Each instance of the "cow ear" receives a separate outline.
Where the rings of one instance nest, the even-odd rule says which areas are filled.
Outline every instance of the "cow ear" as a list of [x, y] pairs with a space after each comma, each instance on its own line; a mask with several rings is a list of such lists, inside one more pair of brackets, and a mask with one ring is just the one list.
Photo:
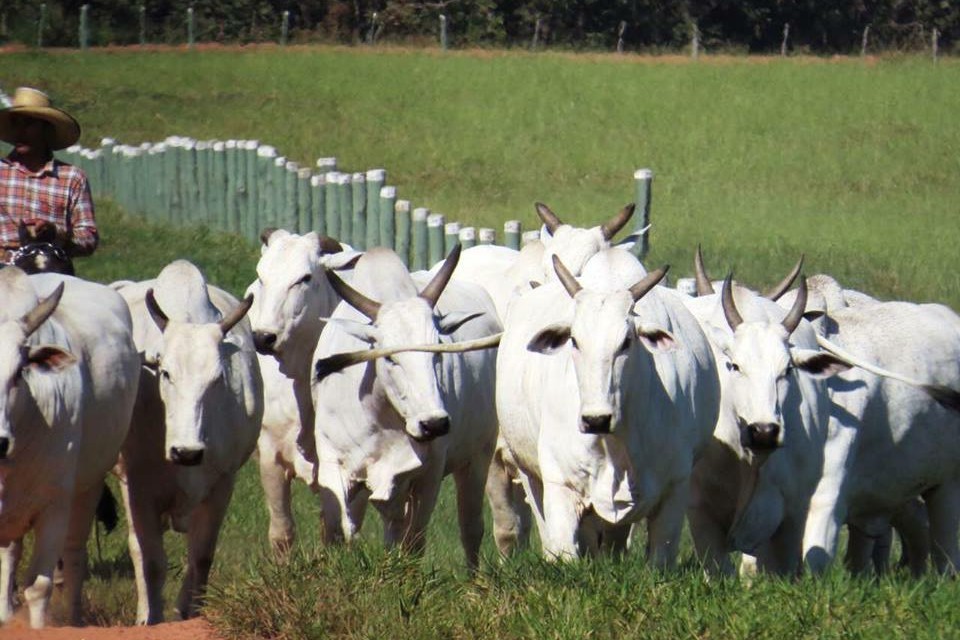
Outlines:
[[534, 335], [527, 346], [527, 350], [546, 355], [551, 355], [559, 351], [561, 347], [567, 343], [571, 335], [571, 328], [569, 324], [558, 323], [547, 326]]
[[372, 345], [377, 343], [379, 339], [379, 332], [376, 327], [370, 324], [342, 318], [321, 318], [328, 326], [332, 326], [363, 342]]
[[711, 323], [704, 323], [704, 329], [708, 338], [717, 348], [721, 352], [729, 356], [731, 348], [731, 336], [729, 328], [725, 326], [719, 327]]
[[31, 347], [27, 356], [27, 362], [30, 367], [36, 370], [44, 372], [59, 372], [73, 365], [77, 362], [77, 358], [71, 353], [55, 345], [40, 345]]
[[346, 249], [338, 253], [324, 254], [320, 257], [320, 264], [325, 268], [329, 270], [340, 271], [352, 269], [363, 254], [362, 252]]
[[811, 310], [803, 312], [803, 318], [807, 320], [808, 322], [812, 322], [826, 315], [825, 311], [821, 310]]
[[455, 311], [445, 314], [439, 318], [438, 327], [439, 332], [443, 335], [450, 335], [463, 325], [469, 321], [485, 315], [483, 312], [468, 313]]
[[851, 368], [851, 364], [830, 353], [824, 351], [796, 348], [791, 350], [791, 358], [796, 367], [816, 378], [828, 378]]
[[638, 323], [636, 326], [636, 334], [638, 338], [646, 347], [650, 351], [672, 351], [678, 347], [675, 337], [668, 331], [659, 327]]

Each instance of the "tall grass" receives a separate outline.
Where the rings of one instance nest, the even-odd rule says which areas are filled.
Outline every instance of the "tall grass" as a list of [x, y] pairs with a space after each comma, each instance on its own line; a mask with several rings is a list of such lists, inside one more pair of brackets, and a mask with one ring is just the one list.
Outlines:
[[881, 296], [960, 303], [960, 276], [947, 259], [960, 241], [955, 207], [960, 195], [960, 128], [955, 125], [955, 105], [960, 103], [960, 63], [949, 59], [936, 66], [921, 58], [853, 60], [706, 59], [696, 64], [665, 58], [474, 52], [442, 53], [393, 49], [269, 48], [216, 51], [45, 53], [5, 55], [0, 85], [36, 84], [53, 92], [84, 123], [86, 145], [107, 134], [129, 142], [160, 139], [173, 133], [202, 138], [255, 138], [275, 145], [287, 156], [310, 164], [317, 156], [336, 155], [347, 169], [385, 166], [402, 196], [465, 223], [499, 227], [504, 220], [518, 217], [533, 226], [533, 201], [546, 201], [563, 217], [583, 224], [611, 215], [633, 197], [631, 171], [644, 166], [655, 170], [651, 263], [671, 262], [676, 274], [690, 273], [692, 248], [700, 241], [716, 274], [731, 270], [758, 286], [771, 283], [805, 251], [810, 272], [830, 272], [846, 284]]
[[[698, 64], [630, 57], [488, 54], [293, 48], [283, 51], [28, 53], [2, 56], [1, 87], [31, 84], [49, 90], [83, 122], [87, 146], [106, 134], [131, 143], [176, 134], [205, 138], [259, 138], [300, 162], [334, 154], [350, 170], [384, 165], [404, 196], [464, 222], [494, 226], [514, 216], [533, 226], [532, 201], [547, 201], [563, 218], [586, 224], [608, 216], [632, 198], [631, 171], [645, 165], [656, 170], [651, 263], [673, 262], [675, 272], [689, 273], [692, 248], [701, 241], [716, 276], [735, 268], [739, 277], [761, 285], [771, 283], [804, 251], [810, 272], [832, 272], [846, 284], [883, 296], [960, 303], [960, 275], [950, 262], [960, 239], [955, 207], [960, 198], [960, 128], [955, 123], [960, 65], [950, 60], [934, 67], [919, 59], [856, 61], [704, 60]], [[682, 570], [669, 575], [652, 572], [633, 553], [624, 560], [553, 566], [528, 554], [500, 565], [488, 536], [480, 575], [467, 578], [457, 537], [452, 493], [447, 486], [433, 520], [427, 555], [421, 564], [381, 551], [376, 517], [370, 517], [362, 540], [347, 549], [319, 548], [318, 508], [306, 488], [294, 487], [299, 541], [289, 562], [277, 565], [267, 557], [266, 514], [255, 468], [251, 463], [242, 470], [219, 545], [207, 615], [229, 635], [280, 638], [348, 637], [477, 638], [522, 637], [960, 637], [956, 582], [893, 576], [876, 581], [851, 579], [837, 568], [822, 580], [704, 581], [685, 543]], [[103, 203], [99, 210], [104, 242], [96, 256], [79, 264], [80, 275], [102, 281], [151, 277], [173, 258], [197, 261], [211, 281], [239, 294], [252, 278], [257, 251], [236, 237], [147, 225]], [[91, 622], [132, 622], [135, 600], [124, 530], [102, 537], [86, 592]], [[182, 537], [167, 534], [171, 569], [166, 600], [172, 603], [182, 570]]]

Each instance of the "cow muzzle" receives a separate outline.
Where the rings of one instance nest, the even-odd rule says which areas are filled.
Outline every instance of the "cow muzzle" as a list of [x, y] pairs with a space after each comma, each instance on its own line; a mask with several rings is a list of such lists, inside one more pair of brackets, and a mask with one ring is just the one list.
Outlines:
[[745, 428], [741, 428], [740, 435], [741, 446], [757, 451], [770, 451], [782, 446], [781, 436], [782, 432], [782, 426], [776, 423], [749, 423]]
[[440, 415], [422, 419], [417, 422], [417, 433], [413, 438], [419, 442], [426, 442], [445, 435], [449, 433], [450, 429], [450, 420], [448, 415]]
[[274, 355], [274, 347], [278, 337], [276, 333], [264, 331], [254, 331], [253, 334], [254, 345], [257, 352], [262, 355]]
[[14, 439], [11, 437], [0, 437], [0, 460], [5, 460], [12, 454], [14, 447]]
[[601, 434], [608, 434], [612, 432], [612, 416], [608, 413], [601, 413], [599, 414], [585, 414], [581, 416], [580, 429], [582, 433], [598, 435]]
[[172, 463], [183, 466], [195, 466], [201, 464], [204, 456], [204, 448], [200, 447], [171, 447], [169, 453], [169, 459]]

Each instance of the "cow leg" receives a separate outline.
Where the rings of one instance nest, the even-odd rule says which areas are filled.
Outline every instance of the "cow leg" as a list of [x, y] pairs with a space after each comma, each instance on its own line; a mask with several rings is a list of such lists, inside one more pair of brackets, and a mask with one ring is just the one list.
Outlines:
[[662, 499], [656, 510], [647, 518], [648, 524], [647, 560], [650, 565], [659, 569], [671, 569], [676, 566], [684, 517], [689, 498], [689, 480], [684, 480], [673, 485]]
[[[443, 476], [441, 466], [437, 464], [435, 469], [427, 469], [425, 473], [416, 479], [412, 485], [410, 494], [409, 507], [407, 513], [407, 523], [402, 540], [402, 547], [405, 551], [418, 555], [422, 555], [426, 545], [426, 534], [428, 525], [438, 499]], [[482, 483], [480, 489], [482, 497]]]
[[454, 476], [457, 492], [457, 504], [461, 543], [465, 553], [468, 568], [471, 573], [475, 573], [479, 566], [479, 554], [484, 531], [483, 510], [484, 488], [487, 481], [487, 472], [490, 466], [484, 459], [479, 459], [455, 472]]
[[804, 514], [793, 514], [787, 513], [778, 529], [764, 547], [764, 552], [758, 555], [761, 569], [768, 573], [785, 576], [797, 575], [801, 571], [802, 544], [804, 532]]
[[163, 544], [163, 526], [159, 514], [146, 497], [134, 497], [131, 493], [127, 478], [121, 478], [121, 486], [128, 524], [128, 547], [134, 569], [137, 592], [137, 606], [136, 625], [153, 625], [163, 621], [163, 610], [164, 606], [162, 593], [167, 571], [167, 560]]
[[295, 524], [293, 518], [291, 504], [291, 479], [284, 468], [277, 462], [276, 453], [272, 446], [264, 442], [267, 438], [260, 436], [259, 465], [260, 478], [270, 519], [268, 536], [272, 550], [277, 558], [287, 557], [295, 538]]
[[501, 556], [508, 556], [518, 549], [523, 549], [529, 547], [529, 535], [532, 517], [530, 508], [525, 501], [522, 489], [514, 479], [510, 469], [503, 459], [505, 451], [499, 446], [491, 463], [486, 485], [486, 493], [491, 509], [495, 541]]
[[74, 497], [63, 555], [63, 567], [64, 587], [70, 624], [77, 626], [81, 624], [82, 586], [87, 570], [87, 543], [98, 503], [103, 492], [103, 483], [97, 483], [90, 489]]
[[581, 514], [577, 508], [577, 496], [566, 486], [559, 482], [544, 481], [543, 489], [544, 528], [541, 532], [543, 552], [547, 559], [556, 560], [567, 560], [579, 557], [580, 526]]
[[29, 610], [31, 628], [40, 628], [44, 626], [46, 613], [53, 587], [53, 572], [63, 549], [71, 507], [67, 500], [58, 500], [41, 514], [34, 523], [35, 538], [31, 561], [27, 576], [24, 598]]
[[919, 498], [915, 498], [904, 505], [893, 514], [892, 522], [901, 539], [902, 553], [901, 566], [907, 566], [913, 576], [918, 577], [925, 573], [930, 555], [930, 532], [926, 506]]
[[14, 607], [14, 597], [16, 590], [16, 573], [22, 553], [22, 539], [19, 539], [0, 549], [0, 624], [12, 618]]
[[188, 541], [187, 570], [178, 596], [176, 609], [181, 619], [186, 620], [195, 616], [205, 593], [215, 553], [217, 540], [233, 491], [235, 475], [228, 475], [221, 478], [212, 489], [205, 500], [195, 508], [190, 515], [187, 535]]
[[[854, 575], [865, 575], [869, 570], [873, 562], [874, 548], [877, 543], [876, 539], [868, 535], [857, 526], [848, 524], [848, 541], [847, 550], [844, 562], [848, 570]], [[890, 535], [889, 528], [886, 535]]]
[[960, 549], [958, 545], [957, 537], [960, 526], [960, 481], [952, 480], [938, 486], [923, 495], [928, 511], [930, 523], [930, 536], [934, 563], [939, 573], [954, 575], [960, 570]]
[[882, 535], [872, 541], [872, 551], [870, 557], [870, 561], [874, 569], [875, 575], [883, 575], [887, 573], [889, 569], [889, 562], [893, 544], [894, 530], [892, 527]]

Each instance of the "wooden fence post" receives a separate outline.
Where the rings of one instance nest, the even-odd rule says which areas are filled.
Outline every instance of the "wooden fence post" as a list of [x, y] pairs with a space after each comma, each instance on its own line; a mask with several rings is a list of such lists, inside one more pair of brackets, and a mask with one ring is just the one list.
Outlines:
[[89, 28], [88, 24], [89, 10], [89, 4], [85, 4], [80, 7], [79, 30], [79, 45], [81, 50], [86, 50], [89, 46]]
[[521, 245], [524, 246], [532, 242], [536, 242], [540, 240], [540, 230], [531, 230], [522, 233], [521, 238]]
[[313, 230], [313, 212], [312, 205], [313, 191], [311, 182], [312, 174], [310, 167], [304, 167], [297, 170], [295, 174], [296, 182], [297, 212], [297, 232], [301, 235]]
[[461, 226], [459, 222], [454, 221], [444, 224], [444, 242], [443, 255], [446, 256], [459, 241]]
[[339, 199], [338, 184], [340, 174], [335, 171], [331, 171], [325, 174], [325, 202], [326, 234], [343, 242], [348, 242], [347, 238], [341, 234], [340, 229]]
[[315, 231], [321, 235], [327, 235], [326, 231], [326, 181], [324, 175], [313, 175], [310, 180], [312, 194], [311, 205], [311, 223], [309, 230]]
[[867, 53], [868, 45], [868, 40], [870, 25], [866, 25], [863, 31], [861, 46], [861, 57], [865, 57]]
[[932, 31], [931, 39], [932, 59], [935, 65], [938, 61], [939, 37], [939, 31], [937, 28], [933, 28]]
[[515, 250], [519, 250], [521, 246], [521, 223], [517, 220], [510, 220], [504, 223], [504, 245]]
[[541, 17], [538, 15], [536, 18], [534, 28], [531, 45], [531, 50], [536, 51], [538, 47], [539, 39], [539, 34], [541, 26]]
[[428, 257], [428, 235], [427, 222], [429, 215], [429, 209], [421, 207], [413, 209], [412, 216], [412, 259], [411, 270], [422, 270], [427, 267]]
[[356, 249], [365, 250], [370, 247], [366, 244], [367, 237], [367, 227], [371, 222], [366, 209], [367, 199], [366, 177], [364, 173], [357, 172], [351, 175], [351, 217], [353, 245]]
[[296, 162], [288, 161], [283, 165], [283, 178], [278, 220], [279, 226], [294, 233], [299, 233], [299, 181], [298, 176], [299, 166]]
[[338, 173], [337, 187], [338, 201], [338, 208], [340, 220], [340, 231], [341, 237], [346, 243], [353, 244], [354, 238], [352, 225], [353, 215], [351, 174], [343, 173]]
[[188, 48], [193, 49], [195, 42], [195, 28], [194, 9], [192, 6], [187, 9], [187, 22]]
[[[396, 220], [398, 216], [396, 212], [398, 207], [398, 202], [396, 198], [396, 188], [392, 186], [383, 186], [380, 190], [379, 195], [380, 201], [378, 205], [379, 233], [378, 245], [397, 250], [396, 238], [397, 232], [397, 227]], [[409, 262], [409, 256], [404, 256], [405, 263]], [[407, 207], [407, 215], [409, 215], [409, 204]], [[407, 223], [409, 228], [409, 219]]]
[[464, 250], [476, 246], [476, 240], [477, 236], [475, 227], [463, 227], [459, 233], [459, 242]]
[[787, 57], [788, 42], [790, 27], [789, 23], [785, 23], [783, 30], [783, 36], [781, 46], [781, 57]]
[[247, 140], [244, 144], [245, 171], [243, 189], [241, 193], [243, 206], [240, 210], [242, 217], [242, 234], [252, 242], [257, 243], [261, 231], [259, 215], [259, 193], [260, 189], [258, 181], [260, 158], [260, 146], [258, 140]]
[[285, 9], [282, 13], [281, 35], [280, 42], [281, 46], [285, 46], [288, 42], [289, 28], [289, 11]]
[[441, 47], [444, 52], [448, 49], [447, 24], [447, 18], [445, 14], [440, 14], [440, 33]]
[[496, 231], [492, 228], [480, 228], [478, 235], [479, 244], [486, 245], [494, 244], [496, 239]]
[[427, 218], [427, 241], [428, 247], [427, 264], [424, 268], [428, 269], [442, 259], [445, 255], [445, 240], [444, 235], [445, 219], [442, 213], [432, 213]]
[[[366, 224], [365, 245], [368, 249], [377, 246], [389, 246], [389, 242], [381, 237], [381, 217], [387, 214], [380, 208], [381, 196], [381, 191], [384, 185], [386, 175], [386, 171], [382, 169], [371, 169], [366, 172], [365, 178], [366, 186], [366, 199], [365, 210]], [[392, 204], [389, 213], [392, 223], [393, 211]], [[392, 239], [392, 232], [390, 238]]]
[[393, 243], [393, 249], [401, 258], [408, 267], [411, 265], [411, 254], [410, 256], [412, 234], [411, 203], [407, 200], [397, 200], [395, 206], [395, 211], [396, 231]]
[[700, 34], [698, 24], [695, 20], [691, 24], [691, 57], [695, 60], [699, 58], [700, 40]]
[[[634, 172], [636, 191], [636, 203], [637, 211], [634, 218], [635, 222], [635, 232], [639, 232], [650, 224], [650, 213], [652, 198], [652, 188], [653, 172], [649, 169], [640, 169]], [[640, 260], [644, 260], [649, 251], [649, 229], [637, 241], [632, 250]]]
[[238, 149], [238, 142], [234, 140], [228, 140], [224, 143], [225, 149], [225, 178], [224, 211], [224, 229], [231, 233], [240, 233], [238, 209], [238, 191], [242, 182], [240, 156]]

